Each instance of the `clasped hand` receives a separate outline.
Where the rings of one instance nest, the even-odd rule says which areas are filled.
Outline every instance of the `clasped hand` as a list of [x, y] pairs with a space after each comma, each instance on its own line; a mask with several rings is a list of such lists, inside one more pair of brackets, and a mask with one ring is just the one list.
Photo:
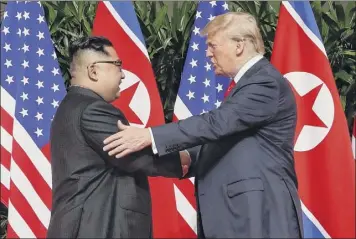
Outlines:
[[[118, 124], [119, 132], [116, 133], [110, 136], [103, 141], [104, 145], [103, 150], [109, 152], [107, 153], [111, 156], [115, 155], [116, 158], [122, 158], [130, 154], [141, 150], [147, 147], [152, 145], [151, 135], [150, 134], [149, 129], [145, 128], [140, 128], [132, 126], [124, 125], [119, 119]], [[191, 160], [189, 155], [186, 151], [181, 151], [180, 154], [182, 168], [183, 172], [183, 177], [187, 173], [190, 165]]]

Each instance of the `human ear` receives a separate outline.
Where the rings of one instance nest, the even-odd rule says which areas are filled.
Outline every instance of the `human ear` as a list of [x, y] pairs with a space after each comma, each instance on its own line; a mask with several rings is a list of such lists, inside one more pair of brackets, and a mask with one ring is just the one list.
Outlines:
[[244, 45], [242, 41], [237, 41], [235, 47], [236, 45], [235, 52], [236, 50], [236, 55], [241, 55], [244, 49]]
[[92, 64], [87, 67], [88, 72], [88, 76], [91, 80], [96, 81], [98, 81], [98, 77], [97, 70], [94, 64]]

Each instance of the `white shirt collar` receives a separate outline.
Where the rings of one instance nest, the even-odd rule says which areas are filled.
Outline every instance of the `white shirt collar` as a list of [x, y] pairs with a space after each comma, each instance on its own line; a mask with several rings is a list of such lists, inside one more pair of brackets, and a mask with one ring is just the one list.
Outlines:
[[263, 55], [258, 55], [252, 58], [242, 66], [240, 70], [239, 70], [237, 74], [234, 78], [235, 83], [237, 83], [245, 73], [248, 70], [261, 59], [263, 58]]

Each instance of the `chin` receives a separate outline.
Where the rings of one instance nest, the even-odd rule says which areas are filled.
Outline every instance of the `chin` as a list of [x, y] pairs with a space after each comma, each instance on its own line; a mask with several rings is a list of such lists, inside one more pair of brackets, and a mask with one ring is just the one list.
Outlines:
[[215, 69], [215, 73], [214, 71], [215, 75], [219, 76], [223, 76], [223, 72], [216, 70]]

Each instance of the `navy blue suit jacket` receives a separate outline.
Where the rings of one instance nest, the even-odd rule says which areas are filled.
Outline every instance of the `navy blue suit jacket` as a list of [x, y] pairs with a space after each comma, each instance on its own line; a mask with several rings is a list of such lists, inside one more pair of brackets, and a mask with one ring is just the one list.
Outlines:
[[196, 147], [190, 151], [193, 162], [188, 176], [195, 176], [196, 194], [201, 218], [199, 218], [199, 235], [203, 231], [207, 238], [234, 238], [241, 237], [278, 238], [296, 238], [302, 236], [302, 228], [301, 205], [297, 190], [297, 179], [294, 164], [293, 151], [296, 120], [296, 105], [293, 93], [286, 79], [271, 65], [267, 59], [262, 58], [245, 73], [220, 107], [205, 114], [190, 117], [178, 122], [152, 128], [152, 132], [158, 152], [160, 156], [176, 151]]

